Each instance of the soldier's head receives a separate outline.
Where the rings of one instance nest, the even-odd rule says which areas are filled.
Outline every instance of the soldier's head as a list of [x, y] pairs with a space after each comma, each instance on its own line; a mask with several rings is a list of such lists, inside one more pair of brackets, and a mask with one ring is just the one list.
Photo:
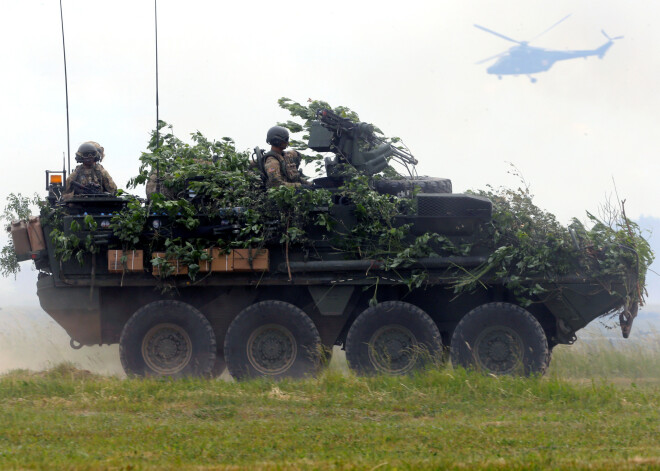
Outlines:
[[267, 135], [266, 142], [277, 148], [284, 149], [288, 146], [289, 138], [289, 132], [286, 128], [279, 126], [273, 126], [268, 130]]
[[96, 147], [98, 151], [100, 156], [99, 161], [101, 161], [105, 158], [104, 149], [98, 142], [92, 141], [87, 141], [86, 143], [92, 144]]
[[100, 161], [101, 155], [98, 149], [95, 145], [90, 142], [84, 142], [78, 149], [76, 153], [76, 161], [79, 162], [88, 167], [92, 166], [96, 162]]

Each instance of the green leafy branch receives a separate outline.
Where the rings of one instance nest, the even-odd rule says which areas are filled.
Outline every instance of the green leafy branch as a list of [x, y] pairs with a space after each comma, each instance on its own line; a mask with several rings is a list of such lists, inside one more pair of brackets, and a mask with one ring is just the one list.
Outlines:
[[[10, 223], [14, 221], [27, 220], [33, 215], [33, 210], [37, 207], [42, 208], [45, 204], [42, 199], [35, 193], [32, 197], [24, 196], [20, 193], [10, 193], [7, 198], [7, 203], [2, 214], [0, 216], [0, 220], [6, 224]], [[15, 250], [12, 237], [8, 237], [6, 244], [0, 250], [0, 276], [7, 277], [11, 275], [15, 277], [20, 271], [20, 265]], [[5, 226], [8, 234], [11, 228], [9, 225]]]

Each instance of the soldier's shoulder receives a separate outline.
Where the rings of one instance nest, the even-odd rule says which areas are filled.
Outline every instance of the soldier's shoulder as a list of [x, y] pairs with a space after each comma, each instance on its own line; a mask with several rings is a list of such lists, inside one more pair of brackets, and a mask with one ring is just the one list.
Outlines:
[[265, 167], [278, 167], [279, 169], [279, 161], [276, 157], [272, 156], [270, 156], [265, 159], [265, 164], [264, 162]]
[[275, 162], [279, 162], [280, 158], [279, 154], [272, 152], [270, 152], [264, 155], [266, 164]]
[[271, 157], [276, 158], [281, 157], [282, 154], [279, 153], [274, 150], [268, 150], [264, 155], [266, 158]]
[[99, 170], [102, 174], [107, 175], [109, 175], [109, 172], [101, 165], [97, 163], [96, 166], [97, 170]]

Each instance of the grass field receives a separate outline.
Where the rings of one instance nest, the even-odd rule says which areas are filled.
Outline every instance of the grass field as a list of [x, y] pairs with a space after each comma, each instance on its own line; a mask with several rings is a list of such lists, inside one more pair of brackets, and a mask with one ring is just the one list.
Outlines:
[[240, 383], [218, 380], [139, 380], [95, 375], [65, 363], [42, 373], [18, 370], [0, 376], [0, 469], [440, 469], [660, 469], [660, 349], [657, 342], [615, 349], [607, 340], [555, 349], [551, 370], [544, 378], [496, 378], [444, 367], [411, 377], [358, 378], [345, 372], [339, 359], [318, 377], [300, 381], [255, 381]]

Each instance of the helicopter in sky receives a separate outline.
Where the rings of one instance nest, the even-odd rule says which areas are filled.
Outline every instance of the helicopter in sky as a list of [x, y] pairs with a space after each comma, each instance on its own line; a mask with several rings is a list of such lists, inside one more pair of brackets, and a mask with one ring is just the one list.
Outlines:
[[575, 50], [559, 51], [530, 46], [529, 43], [546, 33], [567, 19], [571, 15], [568, 15], [544, 31], [528, 41], [518, 41], [479, 25], [475, 24], [475, 27], [509, 41], [518, 44], [505, 51], [475, 63], [480, 64], [496, 59], [495, 63], [486, 69], [487, 73], [497, 75], [500, 80], [503, 75], [527, 75], [533, 84], [538, 80], [530, 74], [547, 71], [557, 61], [583, 57], [596, 56], [602, 59], [615, 40], [622, 39], [622, 36], [611, 38], [601, 29], [602, 34], [607, 38], [607, 42], [595, 49], [589, 50]]

